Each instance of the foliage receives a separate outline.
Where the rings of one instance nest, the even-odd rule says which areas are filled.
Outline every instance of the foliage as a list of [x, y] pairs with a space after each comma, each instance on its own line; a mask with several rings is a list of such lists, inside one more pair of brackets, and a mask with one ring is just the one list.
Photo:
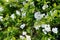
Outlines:
[[[59, 39], [60, 35], [60, 0], [0, 0], [0, 40], [59, 40], [60, 38]], [[46, 27], [48, 28], [43, 28], [42, 26]]]

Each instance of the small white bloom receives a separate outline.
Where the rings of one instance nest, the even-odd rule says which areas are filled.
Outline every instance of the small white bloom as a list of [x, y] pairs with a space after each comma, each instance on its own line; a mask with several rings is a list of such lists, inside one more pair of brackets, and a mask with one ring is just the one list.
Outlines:
[[48, 24], [42, 24], [41, 26], [42, 28], [49, 27], [51, 26]]
[[23, 5], [27, 4], [25, 3], [27, 2], [23, 1]]
[[46, 29], [44, 30], [48, 32], [51, 31], [50, 25], [48, 24], [42, 24], [42, 28]]
[[39, 30], [40, 26], [41, 25], [38, 25], [33, 27], [37, 30]]
[[25, 37], [21, 35], [20, 34], [20, 39], [22, 39], [23, 40]]
[[0, 20], [4, 17], [0, 16]]
[[9, 6], [12, 7], [11, 3]]
[[55, 33], [59, 32], [58, 31], [58, 28], [54, 27], [56, 28], [52, 28], [52, 32]]
[[0, 28], [1, 31], [3, 29], [1, 28]]
[[53, 15], [53, 13], [51, 9], [50, 13], [52, 17]]
[[41, 27], [44, 28], [45, 28], [46, 24], [42, 24]]
[[47, 32], [51, 31], [50, 25], [47, 25], [45, 28], [45, 29]]
[[0, 12], [2, 12], [4, 10], [3, 7], [0, 6]]
[[6, 0], [6, 2], [9, 2], [9, 0]]
[[52, 13], [52, 11], [49, 12]]
[[41, 30], [45, 33], [43, 34], [47, 34], [47, 33], [45, 29]]
[[43, 5], [42, 9], [44, 10], [49, 7], [47, 6], [49, 5], [44, 4], [46, 5]]
[[24, 13], [22, 13], [22, 18], [26, 16], [26, 12]]
[[36, 30], [40, 29], [38, 28], [40, 27], [35, 27]]
[[31, 37], [28, 35], [26, 35], [26, 40], [31, 40]]
[[49, 37], [48, 40], [51, 40]]
[[50, 29], [52, 28], [48, 27], [44, 29], [48, 32], [52, 30]]
[[3, 16], [0, 16], [0, 21], [3, 21], [3, 18], [2, 20]]
[[25, 1], [29, 1], [31, 0], [27, 0]]
[[27, 34], [24, 30], [22, 34], [22, 35], [26, 35]]
[[45, 12], [44, 14], [41, 15], [44, 16], [45, 16]]
[[19, 15], [20, 15], [20, 13], [17, 9], [16, 11], [16, 14]]
[[36, 12], [34, 15], [34, 17], [38, 20], [42, 19], [44, 15], [39, 12]]
[[22, 24], [20, 27], [22, 30], [25, 26], [25, 24]]
[[13, 15], [9, 16], [13, 19], [15, 18], [15, 14], [11, 14]]

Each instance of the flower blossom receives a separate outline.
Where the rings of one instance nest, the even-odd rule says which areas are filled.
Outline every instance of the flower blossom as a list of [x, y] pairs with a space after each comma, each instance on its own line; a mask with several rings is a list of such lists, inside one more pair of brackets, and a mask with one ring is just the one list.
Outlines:
[[31, 36], [27, 35], [26, 36], [26, 40], [31, 40]]
[[22, 35], [26, 35], [27, 34], [24, 30], [22, 34]]
[[54, 33], [58, 33], [58, 28], [54, 27], [56, 28], [52, 28], [52, 32]]
[[15, 18], [15, 14], [11, 14], [13, 15], [9, 16], [13, 19]]
[[16, 14], [19, 15], [20, 15], [20, 13], [17, 9], [16, 11]]
[[47, 7], [48, 9], [48, 5], [44, 4], [42, 8], [44, 11]]
[[22, 24], [20, 27], [22, 30], [25, 26], [25, 24]]
[[40, 27], [44, 28], [43, 31], [46, 35], [48, 31], [49, 33], [51, 30], [50, 25], [48, 24], [42, 24], [42, 26]]
[[45, 14], [41, 14], [40, 12], [36, 12], [34, 15], [34, 16], [37, 20], [41, 20]]
[[2, 12], [4, 10], [3, 7], [0, 6], [0, 12]]

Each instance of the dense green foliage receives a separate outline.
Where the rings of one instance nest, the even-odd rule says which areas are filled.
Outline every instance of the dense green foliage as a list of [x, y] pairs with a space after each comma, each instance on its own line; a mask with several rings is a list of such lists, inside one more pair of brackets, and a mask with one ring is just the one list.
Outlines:
[[[60, 0], [0, 0], [0, 40], [59, 40], [60, 38]], [[45, 30], [47, 33], [46, 34], [42, 31], [43, 30], [42, 25], [42, 24], [49, 24], [50, 26], [50, 30], [48, 29], [50, 31]], [[59, 31], [54, 33], [54, 30], [52, 33], [52, 28], [58, 28], [55, 30]], [[23, 33], [25, 30], [26, 34], [27, 35], [22, 35], [25, 33]], [[24, 37], [21, 37], [22, 36]]]

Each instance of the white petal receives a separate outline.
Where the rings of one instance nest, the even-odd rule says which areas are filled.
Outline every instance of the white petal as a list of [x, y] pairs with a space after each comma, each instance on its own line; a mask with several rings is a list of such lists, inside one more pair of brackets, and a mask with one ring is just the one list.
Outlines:
[[22, 30], [25, 26], [25, 24], [22, 24], [20, 27]]
[[16, 11], [16, 14], [19, 15], [20, 15], [20, 13], [17, 9]]
[[41, 30], [45, 33], [43, 34], [47, 34], [48, 33], [44, 30], [46, 29]]
[[20, 39], [22, 39], [23, 40], [25, 37], [21, 35], [20, 34]]
[[22, 13], [22, 18], [26, 16], [26, 12], [24, 13]]
[[54, 33], [58, 33], [58, 28], [54, 27], [56, 28], [52, 28], [52, 32]]
[[22, 35], [26, 35], [26, 33], [27, 32], [23, 31]]
[[0, 12], [2, 12], [4, 10], [3, 7], [0, 6]]
[[31, 40], [31, 37], [28, 35], [26, 35], [26, 39], [29, 40]]
[[15, 18], [15, 14], [12, 14], [11, 17], [13, 20]]

